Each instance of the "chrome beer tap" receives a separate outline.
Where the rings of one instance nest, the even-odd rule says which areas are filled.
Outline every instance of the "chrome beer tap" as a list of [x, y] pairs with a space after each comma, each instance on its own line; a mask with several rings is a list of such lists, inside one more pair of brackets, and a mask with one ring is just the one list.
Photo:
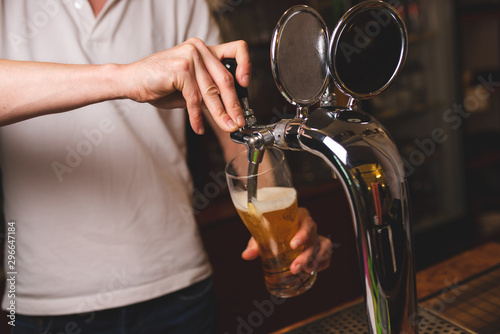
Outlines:
[[[279, 90], [288, 101], [298, 108], [295, 119], [285, 119], [271, 125], [257, 126], [255, 122], [232, 134], [231, 138], [236, 142], [244, 144], [249, 148], [249, 160], [252, 152], [273, 145], [285, 150], [304, 150], [321, 157], [332, 169], [342, 184], [348, 199], [352, 213], [368, 323], [370, 333], [418, 333], [415, 277], [407, 184], [405, 178], [403, 165], [396, 146], [383, 126], [374, 118], [361, 110], [360, 101], [377, 95], [389, 86], [405, 61], [407, 49], [407, 32], [404, 24], [394, 8], [381, 1], [365, 1], [348, 10], [337, 24], [330, 39], [326, 25], [320, 15], [309, 6], [295, 6], [283, 14], [275, 29], [271, 49], [272, 72]], [[332, 83], [350, 99], [347, 106], [336, 106]], [[310, 113], [310, 108], [319, 102], [321, 106]]]

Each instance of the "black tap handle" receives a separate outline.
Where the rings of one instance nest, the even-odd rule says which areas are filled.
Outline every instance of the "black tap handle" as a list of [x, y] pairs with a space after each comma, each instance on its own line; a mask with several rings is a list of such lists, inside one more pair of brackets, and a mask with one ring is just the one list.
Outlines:
[[247, 88], [240, 86], [236, 79], [236, 72], [237, 64], [235, 59], [231, 58], [226, 58], [222, 60], [223, 65], [226, 67], [233, 76], [234, 80], [234, 82], [237, 94], [239, 99], [248, 98], [248, 92]]

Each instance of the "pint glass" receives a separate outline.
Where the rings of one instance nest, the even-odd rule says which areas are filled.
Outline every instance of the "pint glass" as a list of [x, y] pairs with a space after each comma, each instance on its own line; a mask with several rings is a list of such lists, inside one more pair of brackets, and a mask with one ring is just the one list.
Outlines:
[[[291, 273], [290, 266], [296, 257], [302, 252], [303, 248], [291, 249], [290, 242], [299, 229], [297, 214], [298, 208], [296, 191], [292, 185], [291, 176], [282, 151], [276, 148], [267, 148], [257, 171], [254, 175], [249, 175], [249, 163], [246, 151], [241, 153], [228, 163], [226, 170], [226, 175], [232, 200], [242, 220], [258, 244], [259, 252], [263, 267], [265, 282], [267, 290], [274, 295], [283, 298], [295, 296], [306, 291], [315, 283], [316, 273], [310, 274], [302, 271], [295, 275]], [[254, 196], [249, 196], [248, 192], [254, 186], [256, 190]]]

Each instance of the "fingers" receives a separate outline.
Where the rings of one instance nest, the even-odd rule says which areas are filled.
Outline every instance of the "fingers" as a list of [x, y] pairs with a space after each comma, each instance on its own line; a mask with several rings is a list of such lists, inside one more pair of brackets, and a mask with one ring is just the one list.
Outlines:
[[236, 72], [236, 77], [239, 84], [244, 87], [248, 87], [251, 79], [252, 67], [249, 54], [248, 45], [245, 41], [236, 41], [228, 43], [209, 47], [220, 60], [227, 58], [235, 58], [238, 65]]
[[304, 249], [304, 250], [294, 261], [291, 266], [291, 271], [294, 275], [300, 272], [300, 271], [304, 271], [308, 273], [317, 272], [324, 270], [328, 268], [330, 264], [332, 251], [332, 244], [330, 240], [322, 236], [318, 236], [315, 243], [311, 246]]
[[[191, 126], [197, 134], [203, 134], [204, 130], [202, 112], [202, 105], [205, 104], [219, 127], [227, 132], [237, 131], [238, 126], [226, 112], [223, 104], [219, 96], [219, 90], [213, 78], [207, 70], [203, 52], [203, 48], [206, 48], [200, 40], [191, 39], [187, 41], [175, 48], [175, 55], [183, 60], [178, 60], [177, 73], [176, 88], [182, 91], [182, 94], [185, 99]], [[218, 70], [227, 72], [224, 66], [220, 64], [221, 68]]]
[[303, 208], [298, 208], [298, 214], [299, 230], [296, 234], [292, 239], [289, 246], [293, 249], [296, 249], [302, 246], [306, 245], [307, 242], [313, 238], [315, 238], [317, 234], [316, 225], [314, 222], [307, 209]]
[[[188, 111], [189, 118], [190, 124], [194, 132], [200, 135], [204, 133], [204, 129], [202, 111], [202, 105], [204, 98], [202, 94], [199, 89], [199, 82], [201, 78], [195, 76], [196, 70], [195, 73], [188, 67], [183, 69], [181, 73], [182, 78], [179, 81], [178, 88], [181, 92], [186, 102], [186, 107]], [[196, 65], [190, 65], [193, 66], [196, 68]]]
[[316, 271], [322, 271], [326, 269], [330, 266], [331, 259], [333, 251], [333, 245], [331, 240], [325, 237], [320, 236], [321, 241], [320, 242], [320, 249], [314, 258], [312, 262], [308, 262], [313, 266], [317, 266]]
[[256, 242], [254, 238], [252, 236], [249, 241], [247, 247], [243, 252], [242, 254], [242, 258], [245, 260], [253, 260], [257, 258], [259, 254], [258, 251], [258, 247]]
[[239, 57], [244, 64], [241, 70], [237, 69], [237, 76], [245, 77], [244, 80], [249, 82], [248, 69], [252, 65], [248, 65], [249, 61], [248, 51], [243, 48], [237, 43], [222, 44], [212, 48], [207, 47], [200, 39], [190, 39], [184, 43], [195, 46], [202, 61], [196, 64], [196, 74], [201, 93], [204, 101], [207, 107], [218, 126], [225, 131], [232, 132], [245, 125], [245, 121], [240, 103], [235, 90], [233, 77], [221, 62], [221, 59], [225, 57]]
[[124, 95], [138, 102], [148, 102], [158, 107], [168, 108], [184, 106], [176, 91], [180, 91], [188, 109], [191, 126], [196, 133], [202, 134], [204, 130], [202, 119], [202, 108], [204, 104], [219, 128], [226, 132], [233, 132], [245, 125], [245, 121], [235, 88], [233, 76], [220, 61], [225, 57], [236, 58], [240, 65], [237, 69], [236, 77], [242, 86], [248, 86], [251, 73], [251, 66], [248, 51], [248, 47], [245, 42], [235, 42], [208, 47], [201, 40], [193, 38], [171, 49], [156, 53], [137, 62], [122, 67], [125, 76], [134, 78], [124, 91]]
[[332, 244], [330, 240], [322, 236], [318, 236], [316, 225], [306, 209], [304, 208], [299, 208], [298, 214], [299, 224], [300, 225], [299, 230], [289, 244], [294, 250], [304, 245], [304, 249], [294, 261], [291, 266], [291, 271], [294, 275], [301, 271], [311, 273], [314, 271], [321, 271], [328, 268], [331, 259], [332, 249]]

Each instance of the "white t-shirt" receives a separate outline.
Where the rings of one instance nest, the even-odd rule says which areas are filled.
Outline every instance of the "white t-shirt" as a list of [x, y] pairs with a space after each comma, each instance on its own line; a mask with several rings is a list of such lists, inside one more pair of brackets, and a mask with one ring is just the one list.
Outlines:
[[[15, 222], [16, 254], [16, 313], [28, 315], [58, 315], [106, 309], [144, 301], [184, 288], [209, 276], [212, 271], [202, 245], [192, 211], [192, 185], [185, 159], [185, 110], [158, 110], [150, 105], [121, 100], [96, 104], [66, 113], [44, 116], [0, 128], [0, 151], [4, 190], [6, 220]], [[83, 0], [0, 0], [0, 58], [7, 59], [89, 64], [133, 62], [160, 50], [171, 48], [191, 37], [201, 38], [208, 44], [216, 44], [220, 34], [209, 18], [209, 11], [204, 0], [110, 0], [96, 19], [88, 2]], [[11, 301], [4, 294], [3, 309]]]

